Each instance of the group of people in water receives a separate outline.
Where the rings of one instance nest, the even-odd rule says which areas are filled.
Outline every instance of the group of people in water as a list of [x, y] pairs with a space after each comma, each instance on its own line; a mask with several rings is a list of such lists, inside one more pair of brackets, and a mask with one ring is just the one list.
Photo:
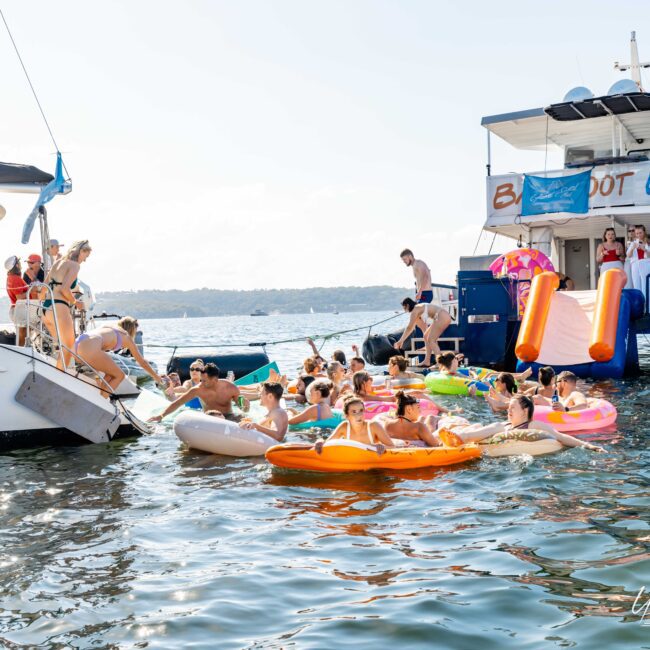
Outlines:
[[[237, 386], [231, 381], [219, 377], [220, 371], [215, 364], [196, 359], [190, 366], [190, 378], [183, 384], [168, 387], [167, 394], [171, 402], [164, 411], [149, 421], [159, 422], [182, 406], [197, 401], [207, 414], [238, 422], [244, 428], [254, 429], [282, 442], [290, 425], [309, 424], [334, 428], [332, 435], [313, 444], [319, 452], [328, 441], [343, 438], [371, 446], [381, 455], [388, 448], [411, 446], [435, 447], [454, 446], [480, 441], [498, 434], [510, 435], [521, 430], [540, 432], [567, 447], [581, 447], [600, 452], [605, 449], [557, 431], [547, 423], [533, 420], [535, 405], [551, 406], [554, 410], [569, 411], [587, 407], [587, 397], [577, 389], [575, 374], [565, 371], [556, 376], [551, 367], [540, 368], [537, 382], [530, 381], [530, 371], [517, 374], [495, 372], [493, 377], [482, 377], [493, 382], [495, 388], [485, 397], [494, 411], [506, 411], [507, 420], [485, 425], [472, 424], [459, 415], [461, 408], [449, 409], [435, 403], [427, 392], [420, 389], [385, 390], [395, 382], [415, 381], [423, 377], [408, 370], [405, 357], [395, 356], [390, 359], [387, 376], [373, 377], [364, 369], [363, 359], [356, 355], [348, 363], [343, 350], [335, 350], [328, 362], [318, 352], [304, 359], [302, 372], [292, 381], [272, 370], [267, 381], [255, 385]], [[435, 359], [440, 372], [453, 374], [459, 370], [460, 355], [444, 352]], [[254, 421], [248, 416], [250, 402], [258, 398], [267, 411], [261, 419]], [[374, 418], [367, 418], [368, 403], [388, 402], [392, 408]], [[341, 407], [342, 417], [338, 425], [331, 425], [335, 406]], [[302, 410], [282, 406], [282, 399], [306, 405]], [[434, 407], [436, 414], [422, 413], [425, 402]]]

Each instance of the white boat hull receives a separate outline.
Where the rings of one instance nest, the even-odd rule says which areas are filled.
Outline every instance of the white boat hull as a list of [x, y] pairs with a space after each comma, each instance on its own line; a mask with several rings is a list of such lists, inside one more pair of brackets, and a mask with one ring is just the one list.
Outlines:
[[[36, 372], [59, 386], [72, 392], [96, 406], [105, 410], [115, 408], [108, 400], [101, 396], [95, 383], [58, 370], [52, 359], [32, 349], [2, 344], [0, 348], [0, 449], [16, 448], [44, 444], [66, 444], [83, 441], [81, 437], [66, 429], [47, 417], [17, 402], [15, 397], [29, 373]], [[137, 434], [137, 430], [122, 412], [120, 416], [120, 425], [116, 435]], [[104, 441], [109, 441], [112, 437], [106, 432]]]
[[202, 412], [187, 411], [179, 414], [174, 421], [174, 431], [178, 437], [190, 447], [196, 449], [210, 453], [238, 457], [263, 456], [268, 448], [277, 444], [277, 440], [255, 430], [242, 429], [237, 424], [224, 419], [207, 415]]

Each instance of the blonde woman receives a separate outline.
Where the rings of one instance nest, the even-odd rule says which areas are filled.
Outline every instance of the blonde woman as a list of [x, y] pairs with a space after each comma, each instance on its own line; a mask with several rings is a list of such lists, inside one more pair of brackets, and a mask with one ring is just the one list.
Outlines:
[[[57, 362], [57, 367], [61, 369], [68, 368], [72, 355], [69, 351], [73, 348], [75, 337], [74, 322], [72, 316], [71, 308], [75, 306], [80, 309], [84, 308], [83, 302], [76, 300], [73, 291], [77, 285], [77, 278], [80, 268], [80, 264], [88, 258], [92, 250], [87, 239], [72, 244], [65, 256], [55, 261], [47, 276], [46, 281], [52, 291], [52, 297], [45, 300], [42, 306], [44, 311], [43, 320], [54, 342], [62, 347]], [[57, 336], [56, 326], [58, 322], [59, 338]]]
[[127, 349], [139, 364], [154, 380], [158, 385], [163, 380], [142, 356], [134, 340], [138, 323], [133, 317], [127, 316], [119, 320], [116, 326], [104, 326], [79, 335], [74, 343], [74, 354], [95, 370], [104, 374], [103, 381], [98, 378], [98, 385], [102, 391], [102, 395], [106, 397], [110, 394], [106, 387], [107, 383], [114, 392], [124, 378], [125, 374], [107, 352]]

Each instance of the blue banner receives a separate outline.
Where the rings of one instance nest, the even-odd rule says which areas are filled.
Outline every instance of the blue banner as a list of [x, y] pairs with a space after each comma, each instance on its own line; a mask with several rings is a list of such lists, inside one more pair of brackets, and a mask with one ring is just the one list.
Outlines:
[[522, 197], [522, 216], [527, 216], [548, 213], [568, 212], [575, 213], [587, 213], [588, 210], [591, 170], [576, 174], [549, 178], [525, 175], [524, 179]]
[[47, 184], [41, 191], [37, 200], [36, 204], [27, 219], [24, 225], [21, 243], [28, 244], [34, 225], [39, 213], [39, 207], [50, 201], [55, 195], [65, 193], [67, 184], [64, 177], [63, 172], [62, 160], [60, 152], [57, 152], [57, 161], [54, 179]]

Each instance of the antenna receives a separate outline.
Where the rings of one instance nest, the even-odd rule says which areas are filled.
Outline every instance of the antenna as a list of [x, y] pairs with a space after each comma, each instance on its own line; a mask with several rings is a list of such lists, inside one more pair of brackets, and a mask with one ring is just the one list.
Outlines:
[[630, 43], [631, 53], [630, 64], [621, 64], [615, 61], [614, 68], [621, 71], [625, 71], [630, 70], [632, 79], [636, 84], [640, 92], [644, 92], [641, 79], [641, 68], [650, 68], [650, 62], [639, 62], [638, 49], [636, 39], [636, 32], [632, 30]]

